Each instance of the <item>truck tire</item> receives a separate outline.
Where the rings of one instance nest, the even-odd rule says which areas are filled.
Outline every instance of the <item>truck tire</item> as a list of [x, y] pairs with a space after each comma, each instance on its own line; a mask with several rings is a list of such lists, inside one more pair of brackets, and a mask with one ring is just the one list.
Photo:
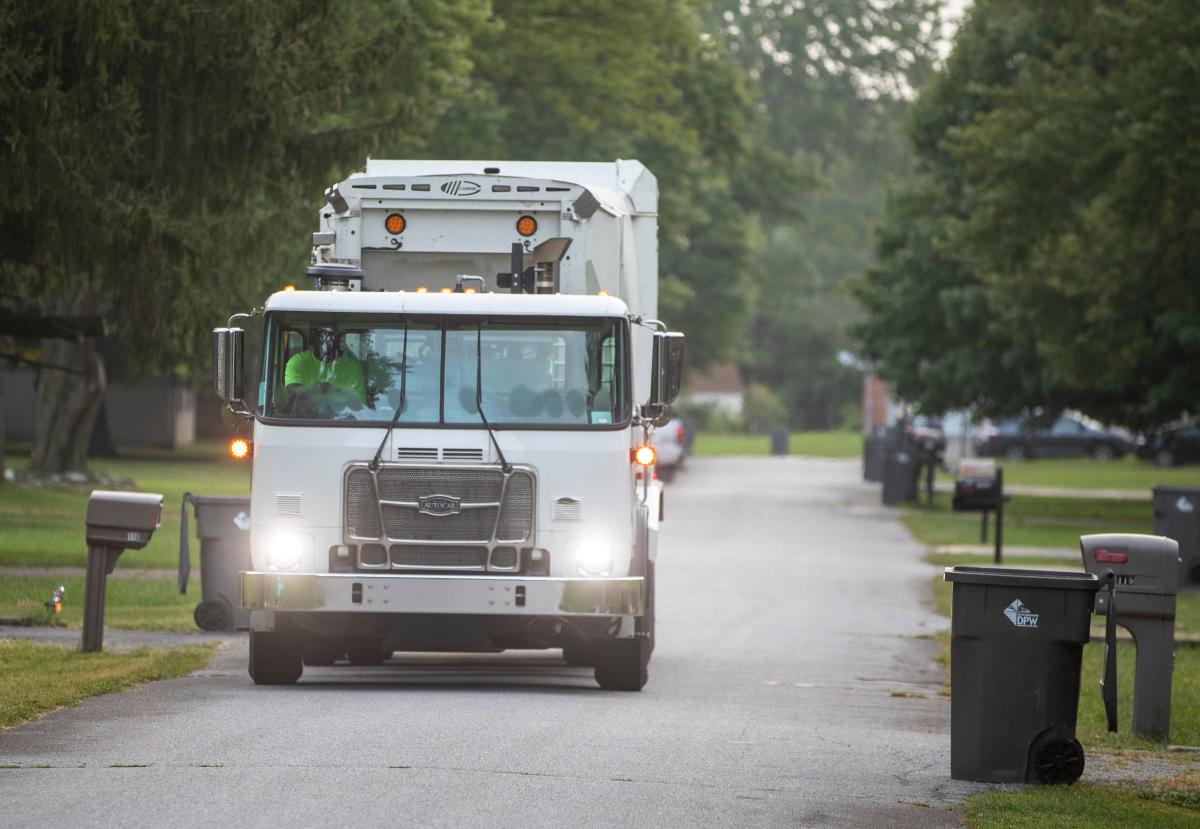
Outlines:
[[303, 670], [300, 642], [293, 632], [285, 630], [277, 630], [273, 632], [251, 631], [249, 647], [249, 674], [256, 685], [293, 685], [300, 677]]
[[624, 691], [640, 691], [648, 680], [648, 665], [650, 657], [650, 644], [648, 639], [640, 638], [602, 640], [594, 643], [597, 659], [595, 678], [602, 689]]

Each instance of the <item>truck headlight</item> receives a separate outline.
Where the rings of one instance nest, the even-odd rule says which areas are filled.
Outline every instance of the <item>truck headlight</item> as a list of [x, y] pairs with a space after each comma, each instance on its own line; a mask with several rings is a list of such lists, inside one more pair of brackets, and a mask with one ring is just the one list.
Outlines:
[[292, 532], [283, 532], [272, 535], [268, 542], [267, 555], [268, 569], [278, 571], [291, 571], [299, 569], [304, 550], [306, 546], [305, 539], [301, 534]]
[[587, 540], [580, 545], [576, 554], [576, 560], [577, 568], [581, 575], [588, 576], [604, 576], [611, 573], [613, 566], [613, 554], [610, 546], [600, 541], [594, 540]]

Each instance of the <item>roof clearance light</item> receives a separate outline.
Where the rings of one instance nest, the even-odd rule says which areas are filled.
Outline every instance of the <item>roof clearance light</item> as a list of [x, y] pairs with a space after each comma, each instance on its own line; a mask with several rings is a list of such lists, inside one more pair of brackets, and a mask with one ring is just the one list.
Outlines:
[[636, 464], [645, 467], [653, 465], [656, 459], [656, 453], [654, 448], [648, 445], [644, 445], [637, 448], [634, 452], [634, 460]]
[[604, 297], [605, 297], [609, 296], [609, 292], [605, 290], [600, 290], [597, 292], [597, 296]]
[[296, 291], [296, 285], [289, 283], [283, 286], [282, 290], [286, 292], [292, 292]]
[[424, 286], [423, 286], [416, 288], [416, 293], [421, 294], [429, 293], [428, 292], [428, 288]]
[[516, 227], [518, 233], [522, 236], [529, 237], [536, 233], [538, 225], [536, 219], [532, 216], [526, 215], [521, 217], [517, 220]]
[[473, 294], [477, 293], [477, 289], [473, 287], [468, 287], [464, 289], [464, 294]]
[[243, 460], [253, 455], [252, 442], [244, 438], [238, 437], [230, 440], [227, 447], [227, 450], [230, 457], [236, 460]]
[[406, 229], [406, 220], [401, 214], [393, 213], [387, 216], [385, 220], [385, 228], [389, 234], [400, 234]]
[[444, 294], [448, 294], [452, 293], [452, 289], [448, 287], [444, 287], [440, 289], [440, 293]]

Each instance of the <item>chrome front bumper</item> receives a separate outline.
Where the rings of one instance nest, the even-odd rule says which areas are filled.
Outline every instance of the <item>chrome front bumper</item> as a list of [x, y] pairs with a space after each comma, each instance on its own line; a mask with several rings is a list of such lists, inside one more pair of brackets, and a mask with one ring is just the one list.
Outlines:
[[292, 574], [250, 571], [241, 573], [241, 606], [254, 611], [299, 611], [547, 616], [641, 616], [644, 612], [644, 581], [641, 577], [593, 579], [478, 575], [421, 575], [357, 573]]

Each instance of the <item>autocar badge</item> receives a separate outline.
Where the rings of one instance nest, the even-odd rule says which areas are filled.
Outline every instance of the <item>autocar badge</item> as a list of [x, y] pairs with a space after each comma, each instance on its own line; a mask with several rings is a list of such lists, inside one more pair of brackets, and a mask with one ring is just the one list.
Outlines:
[[418, 509], [420, 513], [437, 517], [443, 517], [460, 514], [461, 510], [461, 499], [456, 497], [442, 494], [436, 494], [425, 496], [420, 496], [418, 500]]

